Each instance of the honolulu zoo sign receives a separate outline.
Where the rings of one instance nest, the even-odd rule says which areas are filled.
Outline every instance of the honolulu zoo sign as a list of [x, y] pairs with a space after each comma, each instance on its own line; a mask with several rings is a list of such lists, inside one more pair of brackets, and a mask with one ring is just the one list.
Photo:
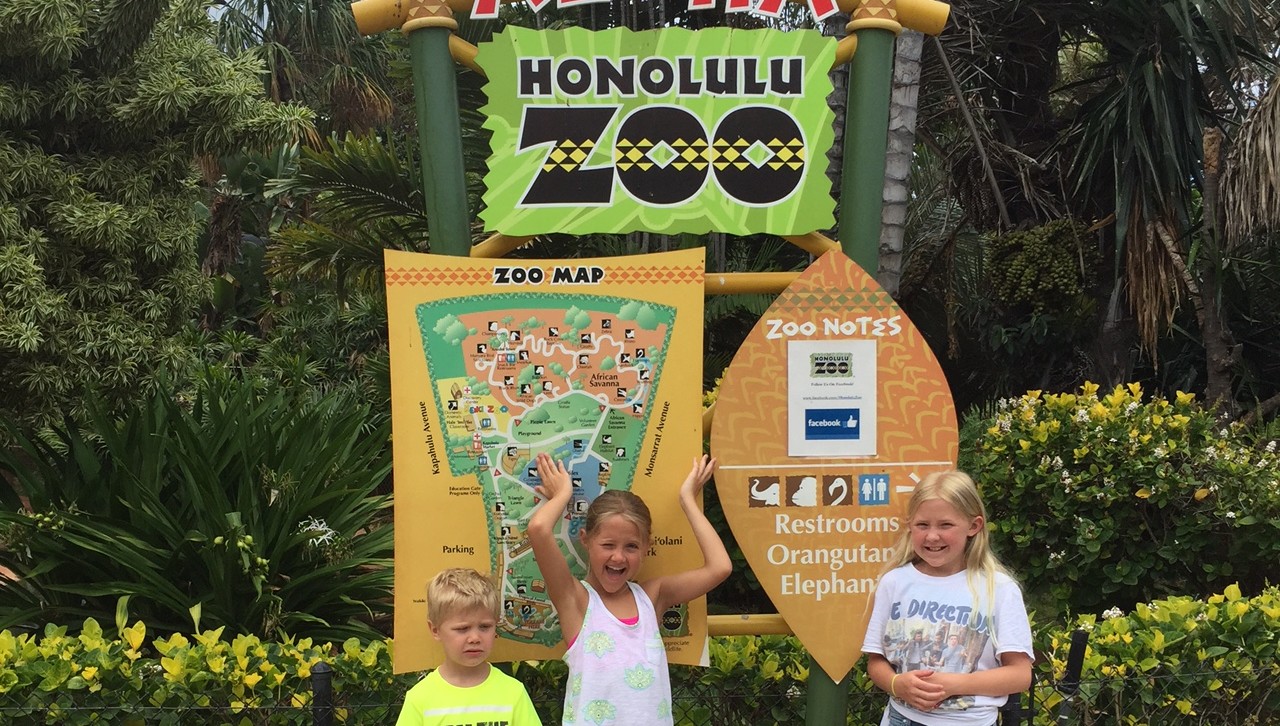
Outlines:
[[692, 31], [676, 29], [636, 32], [625, 29], [544, 31], [509, 28], [480, 49], [478, 61], [489, 77], [485, 127], [494, 132], [482, 216], [487, 228], [512, 236], [559, 232], [573, 234], [643, 230], [664, 233], [800, 234], [832, 227], [834, 204], [825, 170], [833, 117], [825, 101], [832, 89], [827, 75], [834, 58], [834, 42], [818, 34], [720, 28]]

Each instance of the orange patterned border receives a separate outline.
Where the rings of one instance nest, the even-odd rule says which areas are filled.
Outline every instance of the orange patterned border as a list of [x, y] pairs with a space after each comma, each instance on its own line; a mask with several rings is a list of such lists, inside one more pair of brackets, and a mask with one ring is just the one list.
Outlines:
[[[466, 267], [448, 268], [387, 268], [385, 274], [387, 286], [464, 286], [485, 285], [491, 281], [491, 265], [481, 268]], [[702, 267], [682, 266], [659, 266], [655, 267], [635, 267], [610, 270], [611, 282], [643, 284], [652, 283], [686, 283], [703, 284], [705, 276]]]

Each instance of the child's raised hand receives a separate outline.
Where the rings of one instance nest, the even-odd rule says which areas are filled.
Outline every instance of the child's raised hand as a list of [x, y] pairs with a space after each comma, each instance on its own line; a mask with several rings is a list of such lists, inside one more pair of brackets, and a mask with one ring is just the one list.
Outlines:
[[570, 475], [562, 461], [554, 461], [546, 452], [539, 454], [536, 458], [536, 466], [541, 483], [535, 487], [535, 491], [548, 500], [554, 500], [558, 497], [565, 501], [571, 497], [572, 489]]
[[680, 491], [681, 496], [696, 496], [710, 479], [717, 463], [716, 459], [706, 455], [694, 459], [691, 470], [681, 486]]

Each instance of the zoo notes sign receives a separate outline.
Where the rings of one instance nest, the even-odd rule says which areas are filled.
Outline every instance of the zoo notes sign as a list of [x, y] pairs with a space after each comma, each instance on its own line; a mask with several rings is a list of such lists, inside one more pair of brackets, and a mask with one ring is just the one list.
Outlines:
[[493, 133], [482, 216], [487, 228], [509, 235], [618, 233], [641, 230], [662, 233], [800, 234], [832, 227], [834, 205], [826, 172], [833, 116], [825, 101], [832, 88], [827, 74], [834, 60], [835, 42], [816, 33], [716, 28], [696, 32], [675, 28], [638, 32], [625, 29], [540, 31], [511, 27], [481, 46], [477, 60], [488, 76], [485, 127]]

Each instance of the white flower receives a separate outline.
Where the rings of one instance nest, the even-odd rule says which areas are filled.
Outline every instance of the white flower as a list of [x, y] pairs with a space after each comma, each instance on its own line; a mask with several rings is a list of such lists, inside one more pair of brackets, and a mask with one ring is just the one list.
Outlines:
[[1277, 440], [1270, 440], [1265, 447], [1265, 451], [1269, 453], [1274, 453], [1277, 448]]
[[1164, 458], [1167, 453], [1163, 446], [1158, 446], [1153, 450], [1153, 455], [1157, 458]]
[[1117, 607], [1112, 607], [1102, 613], [1103, 618], [1108, 620], [1123, 617], [1124, 615], [1123, 611]]
[[1084, 422], [1089, 420], [1089, 414], [1086, 408], [1079, 408], [1076, 413], [1074, 419], [1077, 422]]
[[1224, 516], [1228, 519], [1234, 519], [1238, 516], [1237, 515], [1234, 511], [1227, 511]]
[[1125, 413], [1128, 414], [1132, 413], [1139, 408], [1140, 404], [1138, 402], [1134, 401], [1127, 404], [1125, 408]]
[[297, 534], [309, 535], [308, 544], [313, 547], [330, 544], [337, 535], [337, 532], [328, 526], [325, 520], [308, 517], [308, 519], [300, 522], [297, 530]]

